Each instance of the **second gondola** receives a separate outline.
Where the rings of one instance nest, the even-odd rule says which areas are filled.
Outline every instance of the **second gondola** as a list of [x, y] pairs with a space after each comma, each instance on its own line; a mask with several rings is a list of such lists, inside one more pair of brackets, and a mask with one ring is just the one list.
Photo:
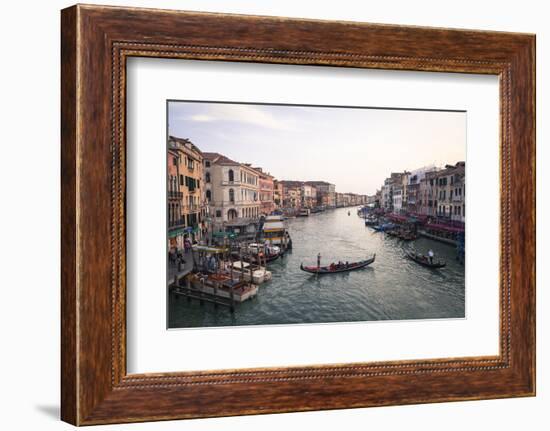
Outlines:
[[438, 268], [442, 268], [446, 266], [446, 262], [441, 260], [434, 260], [430, 261], [429, 257], [414, 252], [408, 251], [406, 253], [409, 258], [419, 264], [426, 267], [431, 268], [437, 269]]
[[349, 263], [334, 263], [330, 265], [326, 266], [305, 266], [301, 263], [300, 267], [301, 270], [312, 274], [330, 274], [347, 272], [363, 268], [367, 266], [375, 261], [376, 253], [370, 259]]

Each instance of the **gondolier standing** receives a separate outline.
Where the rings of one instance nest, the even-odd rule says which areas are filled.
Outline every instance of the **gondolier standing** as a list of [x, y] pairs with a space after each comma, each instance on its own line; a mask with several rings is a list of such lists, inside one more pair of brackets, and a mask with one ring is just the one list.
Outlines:
[[428, 254], [428, 259], [430, 264], [432, 264], [433, 263], [434, 253], [432, 249], [429, 249]]
[[317, 256], [317, 267], [319, 270], [321, 261], [321, 256], [320, 251]]

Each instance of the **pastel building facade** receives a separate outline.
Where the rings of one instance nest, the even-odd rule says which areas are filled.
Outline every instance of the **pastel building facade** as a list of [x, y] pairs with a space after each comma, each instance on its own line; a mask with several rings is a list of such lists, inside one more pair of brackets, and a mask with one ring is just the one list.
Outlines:
[[203, 178], [203, 156], [201, 151], [188, 139], [170, 136], [168, 142], [168, 165], [167, 169], [168, 177], [168, 231], [170, 247], [183, 248], [183, 240], [186, 236], [197, 240], [201, 238], [205, 227], [204, 221], [206, 212]]
[[258, 219], [261, 212], [261, 203], [259, 197], [259, 173], [249, 166], [232, 160], [225, 156], [218, 153], [204, 153], [205, 163], [205, 194], [209, 209], [209, 216], [214, 225], [221, 225], [225, 223], [232, 223], [246, 219]]

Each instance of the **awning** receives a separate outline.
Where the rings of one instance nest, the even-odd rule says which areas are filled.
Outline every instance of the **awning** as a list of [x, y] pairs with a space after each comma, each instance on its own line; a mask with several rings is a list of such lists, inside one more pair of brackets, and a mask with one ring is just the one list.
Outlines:
[[173, 238], [177, 236], [192, 233], [198, 233], [200, 228], [196, 227], [184, 227], [182, 228], [178, 228], [173, 230], [169, 230], [168, 235], [169, 238]]

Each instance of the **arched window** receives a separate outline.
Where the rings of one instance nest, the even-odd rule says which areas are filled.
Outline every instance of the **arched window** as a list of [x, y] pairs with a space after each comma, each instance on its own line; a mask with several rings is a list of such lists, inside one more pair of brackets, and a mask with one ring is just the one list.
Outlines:
[[229, 182], [233, 182], [234, 180], [234, 173], [232, 169], [230, 169], [228, 173], [228, 178]]
[[206, 192], [206, 196], [207, 202], [210, 202], [211, 200], [211, 190], [207, 190]]
[[228, 212], [228, 219], [231, 220], [232, 220], [238, 217], [238, 214], [236, 210], [234, 209], [230, 209]]
[[210, 181], [210, 172], [206, 172], [205, 177], [205, 179], [206, 183], [210, 183], [211, 179]]
[[[234, 194], [234, 190], [233, 189], [229, 189], [229, 201], [231, 202], [235, 202]], [[231, 170], [230, 172], [232, 172]]]

